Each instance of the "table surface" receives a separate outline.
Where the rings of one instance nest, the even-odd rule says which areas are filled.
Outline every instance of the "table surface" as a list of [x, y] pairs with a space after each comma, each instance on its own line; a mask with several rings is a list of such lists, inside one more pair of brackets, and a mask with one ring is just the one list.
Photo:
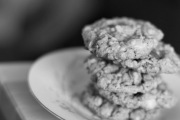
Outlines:
[[14, 63], [1, 63], [0, 66], [0, 108], [4, 116], [7, 120], [60, 120], [54, 116], [42, 107], [32, 95], [29, 90], [27, 82], [28, 73], [31, 66], [31, 62], [18, 62]]

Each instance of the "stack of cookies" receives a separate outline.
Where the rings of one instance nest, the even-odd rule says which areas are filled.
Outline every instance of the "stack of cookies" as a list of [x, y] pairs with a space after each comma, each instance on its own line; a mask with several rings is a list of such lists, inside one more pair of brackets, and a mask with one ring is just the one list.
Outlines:
[[91, 25], [89, 25], [84, 28], [82, 33], [85, 45], [85, 47], [93, 54], [86, 59], [85, 64], [88, 72], [91, 76], [91, 82], [83, 93], [81, 99], [83, 104], [93, 113], [97, 116], [102, 119], [113, 120], [148, 120], [157, 116], [158, 116], [160, 111], [165, 108], [170, 108], [176, 103], [176, 99], [174, 98], [173, 93], [169, 90], [167, 85], [161, 77], [162, 73], [171, 74], [179, 71], [180, 67], [180, 60], [178, 56], [175, 52], [172, 46], [161, 41], [163, 37], [163, 32], [149, 22], [127, 18], [115, 18], [111, 19], [102, 19], [98, 21]]

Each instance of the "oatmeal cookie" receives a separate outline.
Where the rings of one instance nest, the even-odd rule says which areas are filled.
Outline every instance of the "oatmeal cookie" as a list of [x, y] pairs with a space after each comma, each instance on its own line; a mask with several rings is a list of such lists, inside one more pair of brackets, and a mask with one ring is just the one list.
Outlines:
[[114, 64], [108, 62], [101, 59], [92, 57], [87, 60], [86, 64], [89, 74], [91, 74], [91, 79], [98, 88], [112, 92], [122, 92], [130, 94], [134, 94], [139, 92], [143, 92], [144, 93], [149, 91], [152, 89], [158, 87], [156, 86], [162, 82], [162, 79], [158, 73], [158, 75], [150, 74], [143, 74], [138, 72], [138, 71], [126, 68], [121, 67], [123, 66], [118, 66]]
[[132, 69], [135, 70], [140, 73], [156, 74], [163, 73], [174, 73], [180, 71], [180, 59], [178, 55], [175, 52], [172, 46], [168, 44], [162, 43], [164, 42], [159, 42], [158, 46], [154, 49], [152, 50], [150, 54], [143, 59], [132, 59], [121, 61], [121, 63], [115, 63], [111, 61], [100, 58], [95, 57], [97, 56], [92, 55], [88, 57], [85, 63], [85, 65], [88, 70], [88, 72], [92, 74], [100, 72], [102, 73], [115, 72], [122, 68]]
[[131, 69], [135, 69], [140, 72], [145, 73], [156, 73], [154, 74], [163, 73], [174, 73], [179, 71], [180, 69], [180, 60], [179, 56], [175, 53], [174, 49], [171, 45], [160, 42], [156, 48], [152, 50], [150, 54], [144, 59], [138, 59], [122, 61], [121, 64], [123, 67], [127, 67]]
[[[113, 103], [107, 100], [103, 97], [97, 94], [94, 90], [90, 89], [86, 90], [88, 91], [84, 91], [84, 93], [82, 95], [82, 103], [92, 112], [99, 117], [103, 119], [114, 120], [148, 120], [153, 117], [156, 117], [158, 112], [161, 110], [157, 108], [155, 108], [150, 110], [146, 110], [140, 107], [135, 109], [132, 109], [124, 107], [120, 105], [113, 104]], [[157, 114], [152, 114], [155, 113]]]
[[[108, 91], [118, 93], [119, 91], [119, 93], [123, 92], [128, 94], [130, 95], [135, 94], [140, 92], [143, 93], [149, 92], [151, 90], [157, 87], [162, 81], [161, 77], [159, 76], [151, 76], [151, 79], [149, 79], [150, 78], [145, 76], [147, 75], [142, 76], [143, 78], [137, 82], [135, 81], [137, 80], [133, 78], [135, 77], [130, 77], [132, 76], [127, 74], [129, 73], [125, 73], [121, 76], [117, 76], [117, 74], [108, 74], [98, 77], [92, 77], [92, 80], [98, 89], [99, 88]], [[147, 77], [148, 79], [146, 79]]]
[[163, 32], [149, 22], [146, 21], [136, 20], [128, 18], [116, 18], [112, 19], [102, 19], [98, 21], [91, 25], [86, 26], [82, 31], [82, 35], [84, 40], [85, 46], [88, 50], [98, 57], [99, 57], [114, 61], [119, 63], [120, 62], [124, 60], [135, 59], [141, 59], [148, 55], [155, 47], [157, 47], [158, 43], [163, 37]]
[[[104, 97], [109, 101], [117, 105], [120, 105], [126, 107], [126, 108], [135, 109], [140, 107], [146, 110], [151, 110], [157, 108], [170, 108], [174, 106], [177, 100], [176, 99], [171, 92], [167, 87], [165, 83], [160, 83], [157, 88], [153, 89], [150, 91], [145, 93], [139, 92], [135, 94], [130, 95], [126, 93], [123, 92], [119, 93], [111, 92], [100, 89], [94, 88], [98, 93], [99, 94], [103, 97]], [[163, 88], [159, 88], [162, 86], [164, 86]]]

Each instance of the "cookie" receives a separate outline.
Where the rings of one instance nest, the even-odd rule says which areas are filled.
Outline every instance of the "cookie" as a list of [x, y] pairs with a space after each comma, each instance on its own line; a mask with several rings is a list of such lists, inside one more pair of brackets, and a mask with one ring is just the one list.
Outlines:
[[91, 79], [97, 87], [98, 88], [108, 91], [113, 92], [123, 92], [129, 94], [135, 94], [139, 92], [140, 92], [144, 93], [149, 91], [152, 89], [158, 87], [156, 86], [162, 82], [162, 79], [160, 75], [148, 74], [143, 74], [135, 70], [130, 69], [122, 67], [123, 66], [118, 66], [114, 64], [107, 61], [103, 61], [102, 59], [94, 58], [95, 57], [90, 57], [86, 62], [86, 67], [88, 70], [89, 74], [91, 74]]
[[179, 56], [175, 53], [174, 49], [171, 45], [160, 42], [156, 48], [152, 50], [150, 54], [144, 59], [138, 59], [122, 61], [121, 64], [122, 65], [131, 69], [135, 69], [140, 72], [145, 73], [156, 73], [154, 74], [163, 73], [174, 73], [179, 71], [180, 69], [180, 60]]
[[174, 73], [180, 71], [180, 59], [178, 55], [175, 52], [172, 46], [171, 45], [160, 42], [156, 48], [152, 50], [150, 54], [143, 59], [132, 59], [121, 61], [121, 63], [115, 63], [111, 61], [100, 58], [95, 57], [97, 56], [92, 55], [88, 58], [87, 59], [85, 63], [87, 70], [88, 68], [89, 73], [97, 73], [98, 71], [106, 73], [109, 72], [115, 72], [122, 68], [131, 69], [132, 69], [140, 73], [156, 74], [163, 73]]
[[162, 81], [161, 77], [157, 76], [158, 77], [151, 77], [153, 78], [149, 80], [149, 76], [147, 80], [145, 75], [143, 78], [135, 84], [136, 81], [135, 80], [133, 77], [131, 78], [130, 79], [128, 73], [126, 73], [121, 76], [123, 77], [121, 77], [114, 75], [110, 74], [106, 75], [96, 78], [94, 77], [95, 80], [92, 80], [98, 89], [99, 88], [108, 91], [112, 92], [119, 93], [123, 92], [128, 94], [130, 95], [135, 94], [140, 92], [143, 93], [149, 92], [151, 90], [157, 87]]
[[[99, 95], [92, 89], [87, 89], [89, 90], [85, 91], [84, 92], [82, 95], [82, 99], [81, 99], [83, 104], [92, 112], [100, 118], [102, 119], [113, 120], [149, 120], [149, 118], [157, 117], [157, 114], [160, 110], [161, 109], [156, 108], [149, 110], [144, 109], [141, 107], [133, 109], [127, 108], [123, 106], [119, 105], [117, 105], [109, 101], [103, 97]], [[152, 114], [152, 113], [156, 113], [156, 114]]]
[[163, 32], [149, 22], [127, 18], [114, 18], [112, 19], [102, 19], [98, 21], [91, 25], [84, 27], [82, 34], [86, 48], [95, 55], [95, 56], [114, 61], [114, 62], [118, 63], [125, 60], [134, 59], [141, 59], [148, 55], [155, 47], [157, 47], [158, 43], [163, 37]]
[[[157, 88], [151, 90], [151, 91], [143, 93], [144, 92], [139, 92], [135, 94], [130, 95], [126, 93], [123, 92], [119, 93], [112, 92], [106, 91], [102, 89], [92, 88], [95, 89], [98, 93], [98, 94], [105, 98], [109, 101], [117, 105], [120, 105], [131, 109], [142, 108], [146, 110], [151, 110], [155, 108], [170, 108], [174, 106], [177, 101], [175, 97], [173, 96], [172, 92], [168, 89], [166, 84], [164, 83], [160, 83]], [[163, 87], [163, 88], [160, 87], [164, 86]]]

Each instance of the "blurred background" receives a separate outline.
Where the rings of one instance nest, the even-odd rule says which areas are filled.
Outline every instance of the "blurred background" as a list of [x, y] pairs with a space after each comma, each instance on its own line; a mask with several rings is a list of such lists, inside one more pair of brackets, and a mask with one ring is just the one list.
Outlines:
[[35, 60], [40, 56], [46, 53], [54, 50], [77, 46], [83, 46], [83, 41], [81, 35], [81, 31], [84, 25], [89, 24], [101, 18], [105, 18], [120, 17], [124, 16], [151, 21], [154, 24], [159, 28], [165, 33], [164, 41], [169, 43], [173, 45], [178, 53], [180, 53], [179, 41], [180, 39], [180, 30], [179, 32], [180, 24], [180, 2], [177, 0], [111, 0], [0, 0], [0, 61], [8, 61], [31, 60]]

